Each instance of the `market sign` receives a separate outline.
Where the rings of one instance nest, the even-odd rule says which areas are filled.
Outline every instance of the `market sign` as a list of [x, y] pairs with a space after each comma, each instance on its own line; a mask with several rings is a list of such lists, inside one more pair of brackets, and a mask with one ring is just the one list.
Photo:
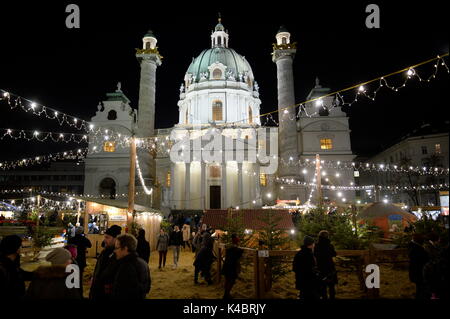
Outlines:
[[126, 221], [127, 219], [125, 215], [110, 215], [109, 217], [109, 221]]
[[397, 214], [392, 215], [388, 216], [388, 219], [394, 221], [402, 220], [402, 216]]

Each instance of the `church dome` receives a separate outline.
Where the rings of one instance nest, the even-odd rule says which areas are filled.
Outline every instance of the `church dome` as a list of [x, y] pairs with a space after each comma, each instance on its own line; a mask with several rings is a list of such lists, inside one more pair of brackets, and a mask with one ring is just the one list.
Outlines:
[[247, 60], [231, 48], [223, 47], [213, 47], [205, 50], [196, 58], [192, 62], [188, 68], [187, 73], [192, 75], [195, 82], [199, 81], [202, 74], [209, 74], [209, 67], [216, 62], [223, 64], [226, 68], [227, 76], [226, 78], [229, 79], [229, 72], [231, 72], [235, 80], [238, 80], [238, 76], [248, 74], [252, 79], [253, 77], [252, 70]]

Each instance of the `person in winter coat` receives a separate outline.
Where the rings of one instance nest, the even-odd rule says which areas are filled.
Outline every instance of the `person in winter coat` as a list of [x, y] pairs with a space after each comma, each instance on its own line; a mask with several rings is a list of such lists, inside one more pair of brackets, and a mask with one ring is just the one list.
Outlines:
[[303, 244], [300, 251], [296, 253], [293, 263], [293, 271], [295, 272], [296, 284], [296, 289], [301, 290], [299, 295], [300, 299], [309, 300], [316, 300], [320, 298], [318, 293], [319, 287], [319, 283], [317, 271], [315, 258], [313, 253], [314, 245], [314, 239], [309, 236], [305, 236], [304, 239]]
[[236, 234], [232, 234], [232, 243], [231, 247], [227, 248], [224, 262], [221, 273], [225, 276], [224, 294], [223, 299], [231, 299], [231, 290], [235, 283], [237, 278], [240, 271], [240, 259], [243, 253], [243, 249], [239, 248], [238, 249], [239, 239]]
[[0, 243], [0, 300], [15, 300], [22, 299], [25, 295], [25, 281], [28, 281], [32, 279], [32, 273], [25, 271], [20, 268], [20, 251], [22, 244], [22, 239], [16, 235], [10, 235], [5, 237], [4, 237]]
[[319, 276], [322, 282], [320, 289], [320, 297], [323, 299], [335, 299], [335, 286], [337, 283], [337, 275], [333, 257], [336, 257], [336, 252], [334, 247], [331, 243], [329, 238], [329, 234], [326, 230], [319, 231], [318, 242], [314, 247], [314, 255], [316, 259]]
[[190, 225], [186, 224], [184, 224], [182, 228], [183, 240], [183, 248], [186, 249], [186, 244], [189, 250], [191, 249], [190, 240], [191, 233], [190, 230]]
[[124, 234], [117, 237], [115, 244], [115, 253], [117, 260], [117, 268], [112, 286], [112, 299], [132, 299], [136, 300], [145, 299], [146, 295], [150, 291], [151, 283], [150, 273], [148, 265], [142, 258], [138, 257], [136, 252], [137, 246], [137, 239], [132, 235], [128, 234]]
[[145, 230], [143, 229], [139, 229], [137, 240], [138, 242], [136, 251], [139, 257], [143, 259], [148, 264], [150, 257], [150, 245], [148, 241], [146, 240], [145, 235]]
[[429, 256], [429, 261], [424, 266], [423, 272], [424, 284], [426, 285], [427, 293], [431, 294], [431, 299], [449, 299], [450, 286], [449, 281], [449, 253], [448, 242], [445, 248], [445, 245], [436, 234], [430, 234], [429, 239], [429, 244], [425, 248]]
[[180, 249], [181, 245], [183, 244], [183, 240], [182, 233], [177, 225], [174, 225], [174, 230], [170, 236], [170, 245], [171, 247], [172, 245], [174, 262], [173, 269], [177, 268], [179, 259]]
[[158, 251], [159, 255], [159, 265], [158, 269], [161, 269], [161, 263], [164, 268], [166, 263], [166, 259], [169, 243], [169, 236], [165, 233], [164, 229], [161, 229], [159, 235], [157, 239], [157, 243], [156, 247]]
[[424, 240], [423, 236], [419, 234], [414, 234], [412, 241], [408, 244], [409, 264], [409, 275], [410, 281], [416, 284], [416, 299], [428, 299], [428, 295], [426, 291], [426, 286], [424, 282], [423, 275], [423, 271], [425, 264], [429, 261], [429, 257], [423, 246]]
[[[79, 288], [73, 287], [74, 288], [69, 288], [66, 283], [68, 276], [72, 274], [66, 271], [66, 267], [72, 263], [72, 255], [67, 249], [61, 248], [54, 248], [46, 257], [46, 261], [51, 262], [51, 266], [40, 266], [34, 273], [34, 277], [28, 288], [26, 295], [26, 299], [82, 299], [81, 289], [83, 284], [79, 281]], [[75, 280], [79, 280], [78, 276]]]
[[75, 237], [69, 239], [68, 243], [76, 246], [77, 248], [77, 254], [76, 258], [75, 258], [80, 270], [80, 274], [81, 278], [83, 277], [83, 273], [86, 266], [87, 265], [86, 260], [86, 253], [87, 249], [92, 247], [92, 245], [89, 239], [85, 237], [84, 233], [84, 229], [81, 227], [77, 227]]
[[195, 284], [198, 284], [198, 276], [200, 272], [210, 286], [213, 283], [211, 279], [210, 269], [212, 264], [216, 258], [213, 252], [213, 242], [209, 242], [209, 244], [203, 246], [200, 250], [193, 264], [195, 266], [194, 281]]
[[112, 292], [112, 284], [116, 269], [116, 257], [114, 253], [116, 237], [120, 235], [122, 228], [117, 225], [113, 225], [105, 231], [104, 240], [103, 242], [105, 246], [104, 250], [99, 255], [93, 274], [89, 298], [95, 300], [106, 300], [111, 298]]

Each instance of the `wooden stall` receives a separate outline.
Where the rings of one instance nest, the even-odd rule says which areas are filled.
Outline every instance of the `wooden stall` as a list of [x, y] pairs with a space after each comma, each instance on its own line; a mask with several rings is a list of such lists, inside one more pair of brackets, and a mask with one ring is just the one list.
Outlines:
[[[92, 243], [92, 247], [88, 251], [88, 257], [96, 257], [103, 249], [101, 246], [106, 229], [114, 225], [122, 226], [122, 233], [126, 233], [127, 227], [128, 202], [110, 199], [90, 199], [82, 198], [85, 202], [85, 209], [83, 213], [84, 220], [88, 221], [84, 225], [84, 229], [86, 236]], [[146, 239], [150, 242], [151, 250], [156, 250], [156, 238], [159, 233], [160, 225], [162, 218], [160, 211], [147, 207], [135, 204], [135, 212], [136, 210], [135, 222], [146, 231]]]

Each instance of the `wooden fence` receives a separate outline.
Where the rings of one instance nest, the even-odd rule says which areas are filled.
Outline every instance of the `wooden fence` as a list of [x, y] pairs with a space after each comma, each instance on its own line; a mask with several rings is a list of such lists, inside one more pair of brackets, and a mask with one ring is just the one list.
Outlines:
[[[367, 298], [372, 299], [380, 297], [380, 289], [376, 288], [368, 289], [365, 284], [366, 276], [368, 275], [365, 271], [366, 266], [370, 264], [389, 263], [408, 262], [407, 249], [379, 250], [373, 248], [365, 250], [336, 250], [337, 257], [357, 257], [357, 274], [360, 285], [360, 289], [366, 293]], [[285, 257], [284, 261], [292, 264], [294, 256], [299, 250], [262, 250], [246, 248], [242, 248], [244, 251], [243, 258], [251, 259], [253, 263], [253, 273], [254, 295], [254, 299], [260, 299], [265, 297], [272, 287], [272, 278], [271, 269], [267, 264], [268, 256], [274, 256]], [[217, 271], [216, 282], [220, 284], [221, 278], [220, 272], [225, 255], [225, 248], [224, 244], [219, 244], [216, 250], [217, 262]]]

